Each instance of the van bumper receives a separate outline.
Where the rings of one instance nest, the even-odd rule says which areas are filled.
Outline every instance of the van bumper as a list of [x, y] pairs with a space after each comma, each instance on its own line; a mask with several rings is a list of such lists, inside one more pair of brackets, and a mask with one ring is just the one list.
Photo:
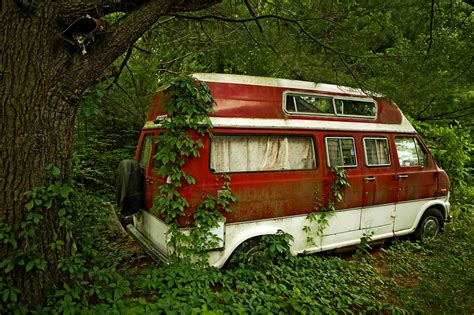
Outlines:
[[129, 224], [127, 227], [128, 232], [139, 242], [150, 257], [157, 262], [167, 263], [169, 262], [169, 258], [167, 254], [163, 252], [156, 246], [144, 235], [133, 226], [134, 225]]

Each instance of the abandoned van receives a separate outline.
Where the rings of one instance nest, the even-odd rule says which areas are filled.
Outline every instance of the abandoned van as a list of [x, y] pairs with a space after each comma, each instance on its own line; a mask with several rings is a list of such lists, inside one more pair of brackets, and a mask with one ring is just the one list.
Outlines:
[[[208, 253], [210, 265], [221, 267], [239, 246], [264, 235], [275, 234], [280, 231], [290, 234], [293, 238], [289, 248], [293, 255], [331, 250], [356, 245], [366, 236], [374, 241], [396, 236], [412, 234], [417, 239], [437, 236], [448, 217], [450, 183], [447, 175], [436, 163], [420, 136], [395, 104], [379, 96], [370, 95], [358, 89], [334, 85], [281, 79], [223, 74], [195, 74], [194, 78], [207, 83], [215, 103], [210, 119], [213, 128], [202, 139], [202, 146], [197, 157], [190, 159], [182, 169], [196, 179], [193, 185], [183, 184], [181, 189], [189, 204], [190, 212], [208, 194], [217, 195], [227, 177], [230, 181], [230, 187], [236, 200], [230, 207], [232, 211], [222, 213], [224, 219], [212, 232], [220, 239]], [[129, 230], [157, 258], [166, 260], [170, 253], [168, 224], [158, 215], [151, 213], [154, 199], [166, 181], [156, 168], [153, 157], [157, 149], [155, 142], [162, 131], [159, 118], [164, 116], [165, 92], [157, 92], [153, 99], [137, 148], [135, 161], [143, 173], [143, 208], [135, 213]], [[322, 220], [309, 220], [310, 213], [323, 213], [326, 208], [320, 205], [329, 202], [335, 181], [335, 168], [344, 170], [347, 187], [342, 188], [342, 198], [334, 203], [333, 211]], [[181, 227], [188, 228], [190, 223], [182, 222]]]

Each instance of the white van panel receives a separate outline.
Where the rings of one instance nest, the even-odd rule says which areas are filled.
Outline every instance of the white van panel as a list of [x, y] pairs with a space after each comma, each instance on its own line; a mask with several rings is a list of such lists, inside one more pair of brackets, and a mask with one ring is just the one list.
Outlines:
[[[264, 235], [275, 234], [280, 230], [293, 236], [294, 240], [290, 249], [293, 255], [324, 251], [359, 244], [362, 237], [367, 236], [372, 240], [376, 240], [411, 233], [416, 227], [424, 211], [434, 205], [442, 205], [447, 211], [450, 203], [444, 198], [427, 199], [401, 203], [396, 205], [392, 204], [362, 209], [358, 208], [349, 210], [337, 211], [334, 215], [328, 214], [327, 218], [329, 223], [323, 230], [323, 236], [317, 236], [317, 222], [310, 223], [307, 219], [307, 215], [302, 215], [226, 224], [219, 227], [219, 234], [224, 233], [225, 248], [210, 251], [209, 264], [219, 268], [223, 266], [226, 261], [239, 245], [249, 239]], [[158, 218], [146, 211], [134, 216], [134, 224], [140, 232], [156, 245], [161, 252], [168, 256], [167, 241], [168, 226]], [[303, 230], [303, 226], [311, 226], [311, 230], [308, 234]], [[308, 237], [312, 237], [314, 242], [308, 242]], [[394, 207], [396, 216], [394, 220], [393, 215]], [[395, 234], [393, 220], [395, 224]]]
[[444, 196], [438, 198], [401, 202], [396, 204], [396, 214], [394, 228], [394, 232], [401, 231], [406, 231], [404, 230], [414, 231], [418, 223], [426, 209], [433, 206], [441, 206], [445, 211], [447, 216], [449, 210], [450, 204], [446, 197]]
[[361, 229], [365, 229], [379, 226], [390, 225], [390, 230], [392, 230], [394, 222], [395, 212], [395, 204], [389, 204], [387, 205], [375, 206], [371, 207], [367, 207], [362, 209], [361, 218]]

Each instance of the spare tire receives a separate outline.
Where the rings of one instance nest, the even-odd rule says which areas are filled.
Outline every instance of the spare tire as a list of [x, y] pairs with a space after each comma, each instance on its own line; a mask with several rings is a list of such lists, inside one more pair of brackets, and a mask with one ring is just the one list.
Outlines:
[[119, 164], [116, 173], [116, 201], [122, 215], [131, 215], [137, 212], [143, 206], [144, 193], [143, 189], [144, 183], [144, 177], [141, 169], [138, 163], [134, 160], [122, 160]]

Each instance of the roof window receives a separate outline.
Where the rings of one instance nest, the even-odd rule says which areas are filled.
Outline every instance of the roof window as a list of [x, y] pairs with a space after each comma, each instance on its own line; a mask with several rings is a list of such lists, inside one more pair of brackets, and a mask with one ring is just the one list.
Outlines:
[[369, 99], [361, 99], [325, 96], [312, 94], [294, 93], [286, 93], [284, 108], [287, 113], [292, 114], [299, 114], [315, 116], [335, 116], [359, 118], [365, 118], [376, 119], [377, 107], [375, 102]]

